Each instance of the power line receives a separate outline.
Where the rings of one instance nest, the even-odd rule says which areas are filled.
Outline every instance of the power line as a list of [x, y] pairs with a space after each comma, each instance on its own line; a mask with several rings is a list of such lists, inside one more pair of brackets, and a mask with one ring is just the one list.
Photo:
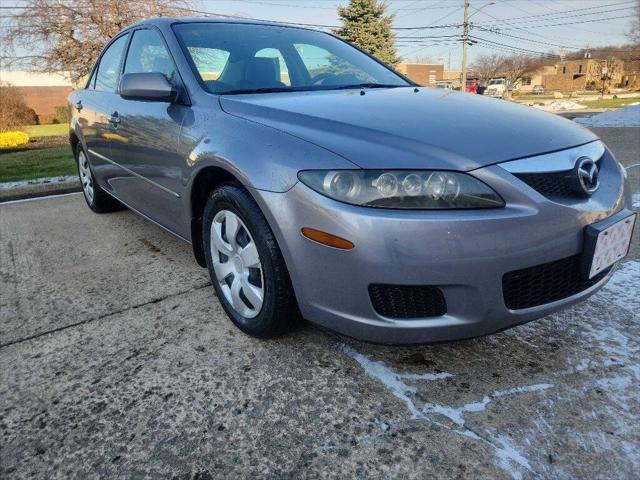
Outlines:
[[[525, 16], [514, 17], [510, 17], [502, 19], [494, 17], [494, 20], [485, 21], [481, 23], [494, 23], [498, 21], [517, 23], [520, 22], [513, 22], [514, 20], [527, 19], [552, 16], [569, 15], [579, 12], [590, 10], [600, 10], [609, 7], [622, 5], [635, 4], [635, 0], [625, 0], [627, 1], [613, 3], [591, 7], [580, 8], [566, 11], [556, 11], [552, 13], [540, 14], [529, 14]], [[592, 12], [590, 15], [609, 12]], [[520, 11], [526, 12], [526, 11], [516, 6]], [[625, 7], [628, 8], [636, 8], [634, 7]], [[558, 20], [556, 19], [547, 19], [550, 20]]]
[[[563, 20], [567, 18], [573, 18], [589, 16], [604, 14], [609, 14], [615, 12], [635, 9], [635, 7], [621, 7], [623, 8], [612, 9], [605, 11], [600, 11], [585, 13], [574, 15], [567, 15], [562, 17], [547, 19], [540, 19], [513, 21], [508, 22], [508, 24], [517, 24], [519, 25], [544, 21], [552, 21]], [[477, 22], [480, 23], [496, 23], [500, 21], [507, 23], [505, 19], [498, 19], [497, 21]]]

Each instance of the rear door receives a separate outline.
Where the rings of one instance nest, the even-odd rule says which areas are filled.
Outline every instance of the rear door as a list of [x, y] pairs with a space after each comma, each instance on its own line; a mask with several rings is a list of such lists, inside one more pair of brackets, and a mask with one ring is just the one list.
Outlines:
[[127, 176], [125, 172], [112, 162], [111, 142], [114, 135], [116, 126], [111, 115], [113, 103], [118, 96], [116, 92], [126, 45], [130, 34], [124, 34], [113, 41], [103, 53], [98, 63], [83, 95], [73, 108], [79, 109], [81, 127], [85, 140], [90, 160], [98, 182], [102, 187], [111, 192], [117, 193], [113, 183], [115, 179], [120, 179]]
[[137, 210], [169, 229], [188, 238], [181, 217], [181, 198], [184, 189], [183, 174], [186, 167], [184, 160], [177, 152], [182, 122], [191, 111], [186, 95], [173, 60], [160, 32], [152, 27], [144, 27], [133, 32], [123, 69], [123, 74], [154, 72], [162, 73], [181, 93], [181, 98], [176, 102], [153, 100], [134, 100], [118, 97], [112, 105], [111, 115], [117, 118], [117, 136], [111, 139], [111, 149], [114, 160], [134, 175], [127, 184], [119, 190], [123, 200]]

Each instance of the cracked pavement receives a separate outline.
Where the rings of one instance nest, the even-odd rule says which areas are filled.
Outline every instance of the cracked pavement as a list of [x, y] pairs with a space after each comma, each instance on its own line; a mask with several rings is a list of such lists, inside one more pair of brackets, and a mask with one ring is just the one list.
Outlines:
[[[79, 195], [0, 205], [0, 478], [398, 478], [636, 478], [640, 468], [640, 246], [637, 226], [630, 254], [607, 287], [587, 301], [559, 313], [492, 336], [455, 343], [408, 347], [388, 347], [362, 343], [304, 325], [288, 336], [266, 342], [243, 335], [227, 320], [214, 294], [206, 271], [195, 264], [189, 246], [127, 210], [107, 215], [92, 215]], [[598, 129], [625, 164], [638, 163], [637, 129]], [[637, 189], [640, 168], [628, 170]]]

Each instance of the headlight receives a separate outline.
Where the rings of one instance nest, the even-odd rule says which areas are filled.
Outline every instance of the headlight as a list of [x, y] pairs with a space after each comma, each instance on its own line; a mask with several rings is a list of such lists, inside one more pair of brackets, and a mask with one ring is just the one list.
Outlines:
[[330, 198], [343, 202], [356, 205], [381, 208], [404, 209], [455, 209], [496, 208], [505, 206], [503, 199], [487, 185], [474, 177], [463, 173], [443, 171], [390, 171], [368, 170], [311, 170], [298, 172], [299, 180], [317, 192]]

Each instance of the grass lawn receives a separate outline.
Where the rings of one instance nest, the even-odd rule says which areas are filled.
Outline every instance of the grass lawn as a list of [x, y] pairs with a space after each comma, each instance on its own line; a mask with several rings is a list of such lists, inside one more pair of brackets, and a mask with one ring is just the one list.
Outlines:
[[74, 159], [69, 145], [36, 150], [30, 150], [0, 154], [0, 182], [8, 182], [48, 177], [58, 176], [73, 175], [77, 173]]
[[527, 95], [514, 96], [513, 99], [517, 101], [520, 100], [529, 100], [527, 101], [537, 100], [550, 99], [554, 98], [553, 94], [525, 94]]
[[581, 104], [589, 108], [621, 108], [630, 105], [631, 103], [640, 102], [640, 97], [634, 97], [632, 98], [601, 99], [586, 101], [580, 101]]
[[30, 137], [37, 137], [60, 136], [67, 136], [69, 131], [69, 127], [67, 123], [57, 124], [35, 125], [25, 127], [24, 129]]

